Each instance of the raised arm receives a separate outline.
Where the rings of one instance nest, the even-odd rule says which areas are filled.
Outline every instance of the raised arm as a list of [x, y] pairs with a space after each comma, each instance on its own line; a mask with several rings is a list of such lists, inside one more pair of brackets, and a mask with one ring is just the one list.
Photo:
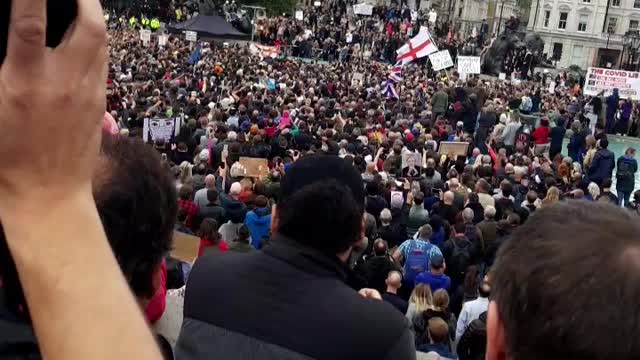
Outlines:
[[[107, 70], [107, 56], [106, 31], [99, 0], [78, 0], [78, 18], [60, 46], [53, 50], [45, 48], [46, 0], [13, 0], [7, 57], [0, 70], [0, 125], [3, 130], [3, 139], [0, 143], [0, 155], [3, 165], [0, 169], [0, 213], [8, 245], [17, 267], [43, 358], [55, 360], [109, 358], [152, 359], [161, 358], [157, 348], [108, 244], [92, 195], [91, 175], [97, 162], [102, 118], [105, 108], [105, 85]], [[35, 142], [48, 144], [47, 149], [25, 146], [20, 137], [27, 133]]]

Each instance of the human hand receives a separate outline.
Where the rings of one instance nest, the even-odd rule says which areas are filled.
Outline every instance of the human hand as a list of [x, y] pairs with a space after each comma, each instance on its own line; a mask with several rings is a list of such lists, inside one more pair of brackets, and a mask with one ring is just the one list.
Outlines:
[[[91, 177], [97, 158], [101, 135], [101, 125], [106, 106], [107, 48], [106, 28], [99, 2], [95, 0], [78, 1], [78, 18], [57, 48], [51, 50], [45, 46], [46, 32], [46, 0], [21, 0], [13, 2], [6, 60], [0, 68], [0, 126], [3, 130], [3, 139], [0, 143], [0, 157], [4, 160], [0, 173], [0, 194], [7, 208], [24, 201], [27, 196], [58, 198], [73, 189], [91, 190]], [[26, 133], [33, 142], [49, 144], [46, 149], [25, 145], [23, 139]]]
[[361, 296], [367, 299], [380, 300], [382, 300], [381, 294], [376, 290], [375, 289], [363, 288], [357, 293]]

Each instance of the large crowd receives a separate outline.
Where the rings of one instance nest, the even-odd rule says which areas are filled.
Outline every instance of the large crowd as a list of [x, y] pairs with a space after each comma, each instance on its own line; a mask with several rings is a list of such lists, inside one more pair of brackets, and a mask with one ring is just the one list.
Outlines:
[[[638, 262], [636, 238], [640, 201], [640, 190], [636, 189], [636, 150], [631, 147], [617, 157], [608, 148], [613, 135], [639, 136], [640, 113], [636, 104], [617, 95], [584, 96], [578, 79], [562, 73], [553, 78], [544, 72], [530, 80], [502, 80], [478, 76], [460, 76], [454, 68], [435, 72], [424, 59], [404, 66], [396, 97], [384, 92], [394, 54], [426, 16], [415, 19], [406, 7], [375, 8], [373, 21], [348, 13], [347, 2], [331, 1], [319, 8], [306, 8], [303, 22], [284, 17], [262, 19], [257, 25], [256, 41], [290, 50], [276, 58], [265, 57], [244, 43], [188, 42], [172, 34], [161, 47], [156, 36], [143, 44], [137, 27], [111, 25], [108, 35], [108, 69], [102, 143], [92, 170], [72, 174], [90, 174], [93, 199], [108, 242], [165, 359], [450, 359], [633, 358], [638, 353], [632, 337], [636, 321], [631, 313], [637, 290], [633, 279]], [[24, 257], [17, 260], [19, 275], [11, 265], [1, 273], [7, 314], [0, 321], [12, 326], [14, 337], [0, 348], [0, 353], [32, 357], [56, 347], [41, 340], [48, 313], [34, 308], [34, 282], [24, 283]], [[170, 256], [176, 234], [199, 240], [195, 263]], [[461, 46], [449, 25], [434, 21], [432, 31], [451, 50]], [[168, 120], [177, 126], [167, 137], [153, 135], [150, 122]], [[267, 169], [247, 177], [248, 159], [260, 159]], [[11, 251], [15, 258], [15, 226], [5, 226]], [[487, 34], [482, 29], [463, 42], [483, 43]], [[1, 248], [0, 263], [14, 264], [8, 249]], [[605, 308], [616, 306], [607, 295], [613, 293], [623, 311]], [[320, 64], [299, 58], [322, 57]], [[38, 340], [29, 329], [32, 318]]]

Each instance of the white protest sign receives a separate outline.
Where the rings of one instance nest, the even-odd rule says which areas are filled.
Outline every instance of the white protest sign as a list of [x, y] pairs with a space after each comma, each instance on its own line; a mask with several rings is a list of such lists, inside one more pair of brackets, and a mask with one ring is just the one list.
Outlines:
[[297, 10], [295, 13], [295, 19], [300, 21], [304, 20], [304, 14], [302, 10]]
[[549, 84], [548, 92], [552, 94], [555, 93], [556, 82], [555, 81], [551, 81]]
[[499, 80], [506, 80], [506, 73], [500, 73], [499, 76]]
[[159, 46], [166, 46], [166, 44], [168, 40], [168, 36], [166, 35], [160, 35], [158, 38], [158, 42]]
[[148, 43], [151, 39], [151, 30], [146, 30], [142, 29], [144, 30], [140, 30], [140, 37], [141, 41]]
[[364, 78], [364, 74], [362, 73], [353, 73], [352, 78], [352, 86], [356, 86], [363, 83]]
[[353, 39], [353, 35], [350, 33], [349, 32], [346, 36], [346, 43], [352, 43]]
[[320, 7], [321, 6], [321, 2], [319, 1], [314, 1], [314, 4], [312, 4], [316, 7]]
[[640, 72], [589, 67], [585, 81], [584, 90], [585, 95], [595, 96], [604, 90], [604, 95], [607, 96], [611, 94], [614, 88], [618, 89], [620, 98], [624, 99], [629, 98], [633, 100], [640, 100]]
[[178, 135], [182, 122], [182, 118], [178, 117], [176, 118], [153, 119], [145, 118], [143, 121], [143, 140], [146, 142], [162, 139], [166, 142], [168, 142], [173, 138]]
[[411, 16], [411, 20], [414, 21], [416, 21], [418, 18], [418, 12], [414, 10], [411, 10], [410, 12]]
[[466, 74], [480, 74], [480, 57], [474, 56], [458, 56], [458, 72]]
[[433, 53], [428, 56], [431, 63], [434, 71], [438, 71], [444, 69], [454, 66], [453, 61], [448, 50], [444, 50], [434, 53]]
[[192, 42], [196, 42], [198, 38], [198, 36], [197, 32], [191, 31], [187, 31], [185, 32], [186, 38], [186, 40]]
[[429, 23], [434, 24], [436, 24], [435, 23], [437, 19], [437, 14], [434, 10], [430, 11], [428, 15], [428, 19]]
[[373, 13], [373, 6], [368, 4], [362, 3], [364, 4], [359, 4], [353, 5], [354, 14], [359, 15], [371, 16]]

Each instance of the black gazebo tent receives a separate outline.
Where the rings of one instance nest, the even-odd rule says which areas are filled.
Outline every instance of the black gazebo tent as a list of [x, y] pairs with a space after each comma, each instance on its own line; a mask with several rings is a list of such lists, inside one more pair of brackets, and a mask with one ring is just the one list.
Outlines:
[[199, 15], [169, 28], [175, 33], [177, 32], [192, 31], [197, 32], [199, 38], [218, 38], [242, 40], [247, 40], [251, 36], [235, 29], [231, 24], [227, 22], [220, 16], [211, 16]]

